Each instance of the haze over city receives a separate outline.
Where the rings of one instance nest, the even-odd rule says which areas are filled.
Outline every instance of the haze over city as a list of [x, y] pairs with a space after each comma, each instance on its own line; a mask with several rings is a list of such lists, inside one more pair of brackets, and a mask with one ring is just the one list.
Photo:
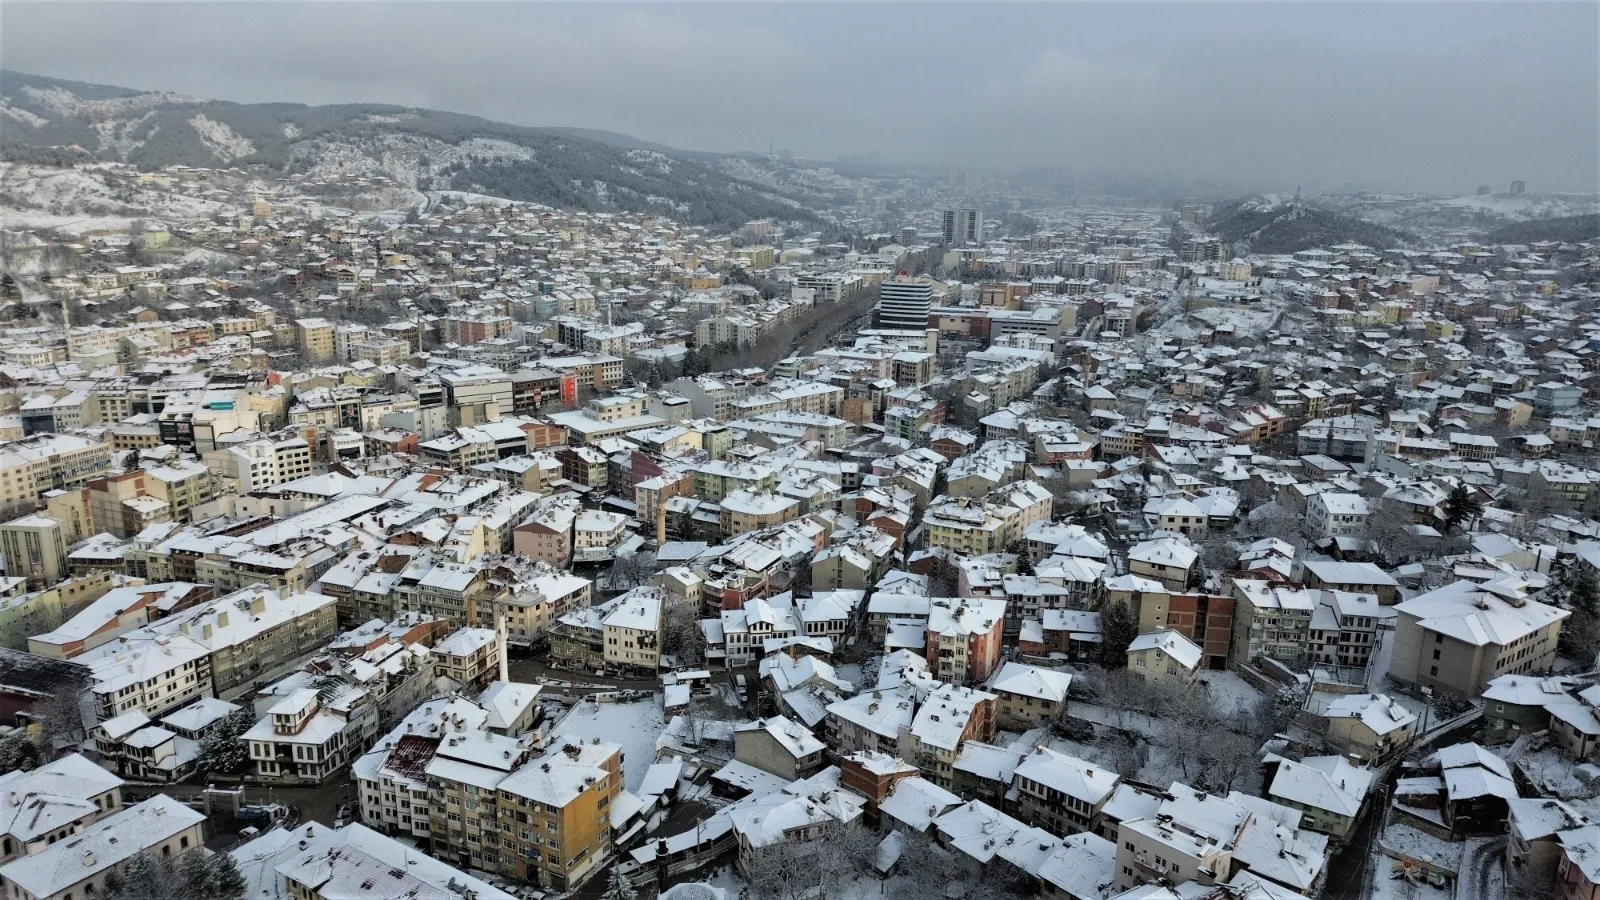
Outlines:
[[[766, 151], [770, 139], [804, 158], [827, 159], [842, 153], [957, 165], [1062, 165], [1262, 185], [1349, 184], [1453, 193], [1535, 172], [1546, 191], [1596, 190], [1599, 11], [1594, 3], [1022, 3], [398, 4], [318, 3], [14, 3], [5, 4], [3, 48], [7, 68], [59, 77], [244, 102], [390, 103], [468, 113], [522, 125], [601, 128], [691, 151]], [[258, 51], [240, 50], [245, 34], [266, 41]]]

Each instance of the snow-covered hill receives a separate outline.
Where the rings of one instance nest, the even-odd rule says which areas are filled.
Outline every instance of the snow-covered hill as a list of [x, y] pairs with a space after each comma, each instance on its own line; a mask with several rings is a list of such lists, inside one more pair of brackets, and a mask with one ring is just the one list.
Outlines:
[[0, 71], [0, 155], [8, 161], [61, 166], [97, 160], [125, 162], [145, 168], [181, 165], [210, 168], [261, 167], [272, 174], [304, 173], [314, 179], [356, 175], [383, 176], [417, 190], [463, 190], [569, 208], [662, 213], [698, 224], [732, 226], [757, 217], [813, 221], [816, 207], [832, 204], [838, 193], [800, 180], [769, 177], [759, 166], [702, 156], [681, 156], [649, 147], [620, 147], [552, 129], [525, 128], [447, 112], [366, 104], [314, 107], [291, 104], [233, 104], [179, 95], [81, 83]]
[[1318, 202], [1344, 213], [1428, 237], [1439, 237], [1452, 234], [1485, 232], [1504, 225], [1540, 219], [1562, 218], [1600, 212], [1600, 196], [1589, 194], [1496, 194], [1453, 197], [1439, 197], [1412, 195], [1351, 194], [1320, 197]]

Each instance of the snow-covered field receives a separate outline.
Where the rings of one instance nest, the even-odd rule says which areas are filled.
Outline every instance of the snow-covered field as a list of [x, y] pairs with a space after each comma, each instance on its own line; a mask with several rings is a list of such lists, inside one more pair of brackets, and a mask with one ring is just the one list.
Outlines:
[[129, 183], [117, 183], [109, 167], [97, 166], [58, 168], [6, 162], [0, 164], [0, 215], [9, 229], [52, 228], [87, 234], [106, 231], [125, 231], [134, 219], [177, 222], [201, 219], [237, 206], [215, 200]]
[[1594, 195], [1574, 194], [1557, 195], [1545, 194], [1493, 194], [1477, 196], [1464, 196], [1441, 201], [1440, 206], [1486, 211], [1502, 217], [1509, 221], [1568, 216], [1600, 211], [1600, 199]]
[[623, 749], [623, 772], [627, 790], [637, 790], [647, 770], [655, 761], [656, 741], [665, 727], [658, 696], [646, 701], [627, 703], [608, 703], [580, 702], [556, 729], [556, 733], [587, 741], [595, 738], [619, 744]]

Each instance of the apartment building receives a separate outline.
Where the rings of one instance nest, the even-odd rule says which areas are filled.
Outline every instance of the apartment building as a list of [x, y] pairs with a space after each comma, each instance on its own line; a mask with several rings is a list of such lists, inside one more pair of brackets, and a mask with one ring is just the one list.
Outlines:
[[575, 494], [560, 494], [552, 497], [542, 498], [531, 515], [513, 531], [513, 545], [516, 553], [533, 561], [547, 563], [557, 568], [564, 568], [570, 563], [573, 553], [574, 525], [580, 512], [580, 501]]
[[435, 661], [435, 677], [448, 679], [465, 689], [483, 689], [501, 673], [504, 649], [499, 635], [493, 629], [475, 628], [462, 628], [439, 641], [431, 648]]
[[296, 345], [301, 355], [302, 363], [308, 365], [324, 364], [333, 361], [335, 357], [335, 323], [325, 318], [305, 318], [294, 321]]
[[1301, 811], [1236, 792], [1224, 796], [1199, 792], [1181, 783], [1174, 783], [1152, 815], [1122, 822], [1118, 829], [1114, 889], [1120, 893], [1142, 884], [1196, 882], [1202, 885], [1226, 883], [1243, 870], [1298, 892], [1307, 891], [1319, 880], [1326, 857], [1328, 836], [1301, 829]]
[[308, 822], [296, 829], [274, 829], [229, 852], [249, 885], [271, 885], [297, 900], [349, 900], [352, 890], [379, 898], [456, 898], [478, 900], [514, 900], [513, 895], [466, 872], [417, 851], [413, 845], [390, 838], [360, 823], [333, 830], [320, 822]]
[[82, 486], [91, 479], [105, 473], [110, 466], [110, 444], [93, 442], [72, 434], [41, 434], [0, 444], [0, 508], [14, 514], [35, 508], [44, 492], [54, 490], [68, 490]]
[[496, 787], [528, 757], [529, 749], [516, 739], [480, 730], [465, 730], [442, 737], [424, 771], [428, 783], [430, 848], [434, 856], [464, 867], [493, 871], [501, 866], [502, 831]]
[[532, 758], [497, 784], [501, 874], [534, 883], [547, 890], [574, 890], [603, 869], [613, 854], [609, 811], [622, 790], [622, 747], [598, 740], [583, 743], [558, 741], [541, 755]]
[[1501, 675], [1549, 672], [1554, 666], [1560, 630], [1570, 611], [1531, 600], [1504, 579], [1482, 584], [1462, 580], [1428, 592], [1396, 606], [1395, 646], [1389, 675], [1400, 680], [1472, 698], [1479, 696], [1489, 683]]
[[1335, 591], [1319, 591], [1308, 634], [1311, 657], [1317, 664], [1347, 667], [1366, 667], [1377, 645], [1380, 624], [1393, 620], [1394, 607], [1382, 607], [1377, 595]]
[[995, 695], [972, 688], [942, 684], [929, 692], [915, 712], [901, 756], [922, 770], [925, 777], [946, 789], [950, 789], [954, 768], [962, 747], [968, 741], [988, 742], [993, 738], [996, 728]]
[[180, 581], [113, 588], [95, 599], [68, 620], [52, 631], [32, 636], [28, 640], [29, 653], [56, 659], [71, 659], [150, 622], [210, 600], [214, 592], [210, 587]]
[[1327, 491], [1314, 494], [1307, 499], [1305, 515], [1307, 524], [1312, 534], [1319, 539], [1357, 536], [1364, 530], [1370, 510], [1367, 499], [1357, 494]]
[[67, 545], [62, 525], [57, 519], [42, 515], [27, 515], [0, 525], [0, 554], [8, 576], [26, 578], [30, 589], [39, 590], [55, 585], [65, 578], [68, 572]]
[[243, 589], [151, 623], [89, 651], [77, 659], [90, 667], [101, 720], [136, 709], [153, 718], [200, 696], [222, 694], [322, 647], [334, 637], [337, 627], [335, 598], [324, 595], [282, 592], [265, 589]]
[[802, 506], [798, 500], [769, 492], [755, 492], [739, 489], [728, 493], [720, 500], [719, 525], [723, 535], [731, 537], [791, 521], [799, 515]]
[[1135, 544], [1128, 550], [1127, 557], [1129, 573], [1160, 582], [1169, 590], [1176, 592], [1185, 590], [1188, 586], [1191, 573], [1199, 557], [1198, 551], [1184, 540], [1174, 537], [1160, 537]]
[[787, 781], [809, 777], [821, 769], [824, 763], [825, 745], [801, 724], [785, 716], [763, 718], [738, 725], [734, 728], [734, 757], [737, 761], [772, 774]]
[[1234, 603], [1233, 630], [1234, 662], [1248, 662], [1262, 658], [1273, 659], [1295, 667], [1303, 667], [1311, 652], [1310, 637], [1311, 618], [1318, 605], [1316, 592], [1290, 586], [1281, 586], [1267, 580], [1238, 577], [1232, 583]]
[[495, 620], [504, 620], [508, 642], [520, 645], [529, 645], [547, 638], [555, 621], [572, 611], [588, 607], [592, 601], [592, 582], [585, 578], [552, 572], [510, 582], [495, 594], [492, 609]]
[[660, 670], [663, 617], [666, 606], [664, 591], [652, 586], [635, 587], [614, 600], [611, 609], [601, 621], [604, 644], [604, 662], [607, 669], [653, 675]]
[[828, 704], [824, 730], [826, 739], [835, 752], [841, 756], [856, 752], [898, 755], [900, 737], [912, 724], [915, 713], [916, 688], [908, 687], [880, 688]]
[[934, 673], [944, 682], [955, 685], [981, 684], [987, 681], [999, 666], [1002, 652], [1002, 636], [1005, 614], [1005, 601], [991, 598], [937, 598], [931, 601], [926, 629], [925, 653]]
[[310, 475], [312, 471], [312, 449], [305, 439], [295, 434], [271, 438], [263, 438], [226, 446], [202, 454], [203, 462], [221, 482], [219, 490], [235, 494], [246, 494]]
[[205, 645], [182, 634], [157, 636], [137, 632], [91, 651], [77, 660], [88, 666], [91, 676], [90, 690], [95, 699], [96, 719], [103, 723], [130, 713], [138, 713], [147, 718], [153, 718], [184, 705], [199, 697], [213, 695], [210, 651]]
[[194, 509], [215, 498], [215, 483], [209, 468], [197, 462], [187, 461], [176, 461], [167, 465], [151, 467], [145, 470], [147, 485], [150, 495], [166, 503], [171, 521], [188, 522], [192, 519]]
[[427, 700], [413, 709], [369, 750], [353, 762], [352, 771], [363, 823], [388, 834], [401, 835], [426, 844], [431, 840], [431, 804], [426, 770], [440, 744], [446, 736], [480, 730], [486, 722], [489, 712], [477, 704], [461, 698]]

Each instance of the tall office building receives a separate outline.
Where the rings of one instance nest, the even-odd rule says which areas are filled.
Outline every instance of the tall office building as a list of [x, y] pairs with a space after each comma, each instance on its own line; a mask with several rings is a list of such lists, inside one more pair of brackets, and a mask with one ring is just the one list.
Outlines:
[[958, 246], [981, 243], [983, 235], [983, 222], [981, 209], [968, 207], [945, 210], [943, 216], [943, 237], [947, 245]]
[[1519, 195], [1525, 193], [1526, 189], [1526, 182], [1522, 180], [1513, 180], [1510, 185], [1510, 193], [1514, 195]]
[[879, 301], [875, 309], [876, 327], [890, 329], [906, 329], [922, 332], [927, 328], [932, 307], [932, 285], [926, 281], [903, 278], [898, 278], [885, 281], [880, 285]]

